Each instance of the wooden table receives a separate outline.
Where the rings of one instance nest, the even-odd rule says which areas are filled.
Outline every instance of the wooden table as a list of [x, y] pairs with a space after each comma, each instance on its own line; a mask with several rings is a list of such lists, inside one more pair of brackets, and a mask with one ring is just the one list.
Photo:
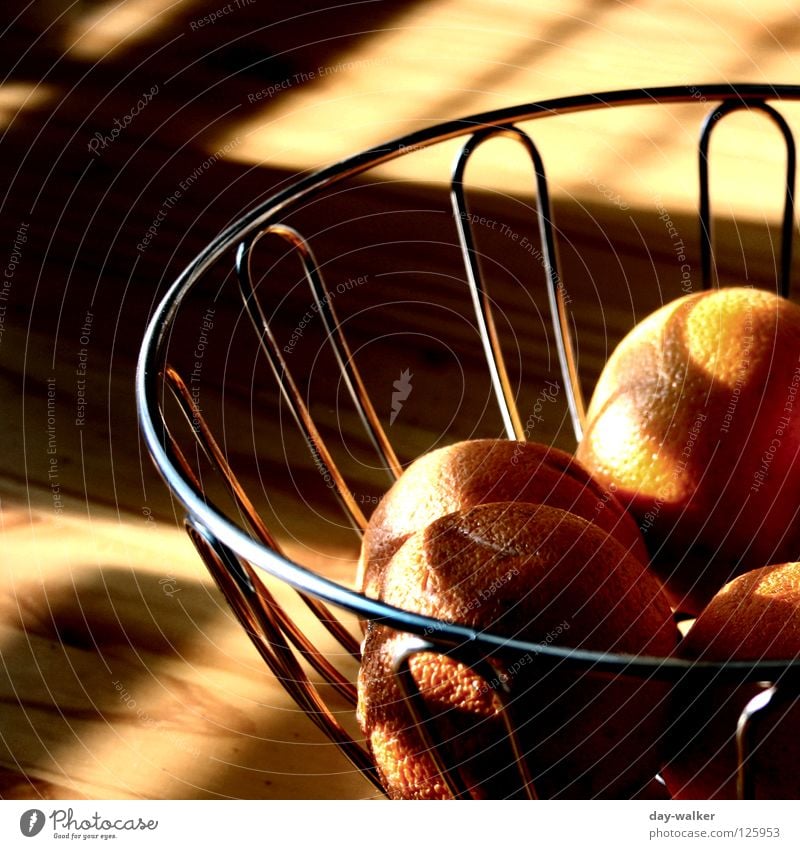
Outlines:
[[[0, 456], [3, 552], [1, 576], [0, 795], [5, 798], [372, 797], [373, 790], [295, 708], [264, 667], [212, 584], [181, 529], [182, 513], [152, 468], [139, 440], [132, 390], [134, 364], [147, 318], [180, 269], [225, 225], [300, 172], [398, 134], [479, 110], [581, 91], [723, 80], [796, 81], [795, 20], [777, 0], [753, 12], [719, 3], [569, 3], [556, 9], [517, 2], [363, 3], [343, 10], [301, 1], [285, 20], [272, 4], [256, 2], [217, 17], [219, 3], [130, 0], [123, 4], [19, 4], [19, 15], [1, 37], [5, 81], [0, 86], [4, 244], [0, 370], [4, 432]], [[303, 215], [334, 284], [365, 275], [371, 285], [353, 287], [337, 301], [370, 368], [366, 378], [383, 415], [389, 416], [393, 381], [408, 368], [415, 387], [391, 431], [404, 461], [445, 440], [500, 432], [453, 247], [455, 234], [442, 201], [448, 154], [423, 157], [407, 170], [385, 169], [380, 182], [360, 185], [360, 220], [324, 229], [348, 204]], [[612, 345], [642, 314], [680, 291], [671, 238], [658, 209], [664, 204], [696, 260], [693, 159], [677, 151], [699, 113], [680, 109], [667, 119], [655, 112], [622, 116], [602, 136], [593, 121], [573, 127], [572, 145], [543, 127], [538, 136], [555, 179], [555, 212], [579, 338], [582, 376], [587, 393]], [[252, 340], [242, 341], [235, 367], [225, 370], [225, 345], [241, 331], [241, 309], [228, 282], [216, 302], [215, 357], [203, 374], [204, 402], [213, 417], [226, 408], [226, 444], [257, 504], [298, 558], [347, 583], [352, 578], [355, 538], [336, 518], [303, 444], [288, 429]], [[777, 209], [781, 154], [755, 119], [743, 118], [714, 144], [720, 275], [723, 282], [741, 280], [745, 266], [750, 280], [768, 285], [776, 273], [762, 218]], [[501, 251], [503, 270], [491, 279], [525, 420], [544, 381], [558, 378], [536, 262], [487, 231], [486, 250]], [[322, 393], [315, 410], [328, 433], [340, 433], [355, 494], [368, 512], [386, 484], [367, 464], [367, 444], [354, 416]], [[529, 213], [480, 192], [481, 214], [536, 237]], [[331, 382], [311, 329], [293, 355], [298, 369], [324, 388]], [[569, 448], [573, 445], [563, 398], [529, 436]], [[476, 178], [510, 193], [519, 182], [512, 154], [477, 165]], [[308, 307], [308, 293], [290, 287], [275, 326], [288, 336]], [[207, 286], [186, 315], [182, 340], [194, 340], [215, 291]], [[380, 317], [359, 324], [360, 309]]]

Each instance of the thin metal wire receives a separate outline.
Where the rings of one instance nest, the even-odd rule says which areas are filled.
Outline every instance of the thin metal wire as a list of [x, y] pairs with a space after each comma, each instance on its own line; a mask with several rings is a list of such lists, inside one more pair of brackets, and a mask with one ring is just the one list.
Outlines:
[[426, 652], [442, 654], [441, 649], [429, 642], [413, 638], [406, 638], [397, 644], [391, 660], [391, 668], [423, 746], [425, 753], [433, 763], [444, 785], [454, 799], [462, 799], [471, 798], [471, 793], [456, 765], [449, 765], [443, 752], [442, 744], [434, 739], [431, 730], [434, 726], [434, 719], [421, 692], [411, 669], [411, 660], [415, 655]]
[[[236, 247], [236, 266], [245, 305], [282, 394], [306, 440], [322, 476], [331, 475], [338, 496], [355, 527], [364, 530], [366, 520], [329, 453], [292, 378], [255, 292], [251, 273], [252, 247], [269, 231], [288, 238], [292, 230], [278, 223], [279, 218], [337, 183], [416, 150], [456, 137], [473, 136], [473, 147], [498, 134], [511, 134], [524, 144], [533, 161], [537, 185], [537, 207], [555, 335], [562, 339], [559, 355], [577, 435], [583, 425], [582, 400], [575, 365], [560, 281], [544, 166], [533, 142], [512, 123], [601, 108], [641, 104], [721, 100], [727, 111], [746, 107], [764, 110], [781, 127], [782, 117], [763, 101], [778, 98], [800, 100], [800, 86], [716, 85], [629, 90], [556, 99], [485, 113], [423, 130], [363, 152], [298, 181], [247, 213], [212, 241], [178, 278], [154, 314], [145, 334], [137, 370], [136, 395], [142, 434], [159, 471], [189, 514], [188, 524], [197, 548], [263, 657], [314, 722], [339, 743], [356, 765], [379, 787], [369, 755], [341, 729], [298, 664], [283, 635], [284, 623], [262, 591], [255, 569], [262, 569], [300, 591], [409, 634], [427, 638], [416, 644], [456, 657], [468, 650], [471, 657], [514, 658], [535, 649], [543, 673], [551, 667], [633, 675], [701, 688], [713, 672], [716, 681], [800, 681], [800, 663], [787, 661], [708, 663], [538, 646], [414, 614], [355, 593], [291, 561], [265, 539], [255, 541], [221, 513], [205, 495], [202, 486], [167, 427], [161, 407], [161, 369], [173, 319], [192, 286], [228, 251]], [[341, 370], [350, 369], [348, 387], [388, 469], [397, 473], [391, 448], [376, 417], [374, 423], [363, 400], [369, 402], [333, 310], [322, 315]], [[474, 300], [484, 318], [483, 338], [488, 360], [504, 366], [481, 277], [470, 228], [459, 228]], [[791, 250], [791, 224], [794, 176], [794, 141], [783, 133], [787, 141], [787, 193], [784, 214], [782, 257], [782, 287], [787, 290]], [[701, 249], [705, 251], [704, 282], [710, 279], [711, 239], [707, 160], [709, 128], [701, 154]], [[311, 251], [299, 235], [294, 241], [318, 308], [330, 305], [330, 297]], [[509, 434], [519, 435], [519, 418], [513, 423], [510, 386], [499, 374], [494, 384]], [[462, 178], [469, 154], [462, 152], [453, 179], [455, 211], [467, 211]], [[400, 680], [419, 709], [408, 661], [413, 651], [401, 663]], [[205, 440], [204, 453], [214, 463], [213, 441]], [[463, 792], [456, 777], [453, 785], [456, 794]], [[746, 720], [742, 734], [746, 736], [751, 723]], [[516, 744], [517, 757], [528, 766]], [[184, 415], [193, 410], [183, 403]]]
[[485, 656], [469, 651], [461, 652], [450, 654], [483, 679], [492, 691], [492, 697], [505, 729], [507, 741], [514, 759], [520, 781], [520, 786], [529, 800], [538, 800], [538, 796], [530, 768], [529, 760], [523, 750], [516, 726], [511, 715], [510, 706], [513, 695], [510, 687], [508, 675], [494, 666]]
[[517, 730], [510, 713], [509, 706], [512, 694], [506, 676], [481, 653], [472, 651], [467, 645], [444, 652], [432, 643], [413, 637], [406, 637], [398, 642], [393, 651], [391, 668], [424, 747], [434, 764], [442, 781], [454, 798], [466, 798], [473, 795], [463, 780], [457, 765], [449, 765], [442, 744], [434, 739], [431, 729], [435, 727], [435, 718], [429, 710], [411, 669], [411, 659], [418, 654], [431, 653], [447, 657], [461, 664], [480, 677], [491, 690], [498, 716], [502, 721], [508, 743], [520, 781], [520, 787], [530, 801], [538, 798], [528, 760], [522, 748]]
[[[697, 99], [758, 102], [768, 99], [800, 100], [800, 86], [759, 84], [714, 84], [688, 87], [684, 85], [594, 93], [530, 103], [474, 115], [430, 127], [364, 151], [296, 181], [248, 212], [218, 235], [180, 274], [153, 313], [143, 339], [136, 374], [136, 402], [142, 436], [154, 462], [177, 499], [213, 534], [256, 566], [283, 581], [363, 617], [380, 618], [399, 629], [420, 634], [433, 627], [439, 640], [454, 641], [467, 637], [470, 631], [451, 624], [444, 627], [434, 619], [411, 615], [347, 589], [259, 545], [211, 505], [180, 472], [168, 440], [160, 407], [160, 375], [173, 321], [183, 300], [206, 271], [242, 242], [336, 184], [415, 151], [454, 138], [470, 135], [481, 128], [613, 107], [693, 102]], [[678, 674], [677, 669], [656, 661], [645, 661], [640, 672], [673, 669], [669, 674]], [[606, 662], [605, 671], [613, 671], [616, 664], [606, 657], [595, 655], [594, 662]], [[491, 635], [473, 635], [473, 639], [494, 646]], [[278, 366], [277, 373], [282, 392], [286, 392]], [[774, 672], [787, 666], [776, 662]], [[556, 651], [550, 646], [543, 656]]]
[[756, 799], [756, 778], [754, 774], [752, 759], [757, 747], [760, 721], [763, 717], [764, 712], [768, 710], [777, 692], [777, 688], [773, 685], [755, 696], [748, 702], [738, 719], [736, 733], [737, 757], [737, 795], [739, 799]]
[[725, 116], [741, 110], [756, 110], [765, 113], [781, 132], [786, 146], [786, 182], [781, 231], [781, 245], [780, 294], [788, 299], [791, 289], [791, 267], [794, 227], [794, 194], [796, 175], [796, 148], [793, 134], [785, 119], [776, 109], [760, 100], [724, 102], [710, 112], [703, 123], [698, 147], [700, 188], [699, 213], [702, 283], [704, 290], [712, 286], [712, 225], [710, 211], [709, 164], [709, 150], [711, 134]]
[[[275, 553], [284, 557], [283, 551], [259, 515], [227, 461], [186, 384], [175, 369], [168, 365], [165, 369], [165, 380], [187, 421], [191, 425], [195, 439], [211, 465], [219, 474], [226, 487], [257, 537]], [[295, 644], [321, 674], [330, 678], [329, 682], [355, 703], [355, 690], [347, 680], [339, 674], [303, 635], [270, 594], [270, 604], [280, 611], [283, 629], [288, 633]], [[299, 591], [299, 595], [321, 623], [337, 641], [355, 660], [360, 661], [360, 650], [358, 642], [322, 602]], [[180, 454], [183, 467], [193, 478], [197, 486], [201, 486], [174, 439], [171, 435], [174, 449]]]
[[257, 296], [252, 278], [252, 250], [261, 238], [271, 232], [271, 228], [266, 228], [239, 243], [236, 255], [236, 268], [245, 307], [258, 336], [261, 348], [277, 380], [280, 391], [308, 446], [322, 478], [333, 482], [336, 494], [355, 528], [362, 533], [366, 529], [367, 520], [352, 494], [321, 436], [293, 378]]
[[[281, 554], [282, 550], [255, 509], [246, 492], [237, 479], [206, 422], [199, 407], [179, 373], [168, 363], [164, 371], [165, 382], [179, 406], [186, 420], [191, 426], [197, 443], [203, 451], [208, 461], [218, 472], [238, 507], [262, 542], [275, 552]], [[173, 445], [177, 448], [174, 438]]]
[[451, 199], [478, 327], [494, 390], [508, 438], [524, 441], [526, 437], [509, 379], [489, 297], [484, 283], [472, 228], [473, 219], [467, 205], [464, 178], [467, 163], [478, 147], [490, 139], [500, 136], [510, 138], [521, 143], [531, 160], [534, 168], [537, 203], [537, 217], [542, 247], [542, 263], [544, 267], [553, 328], [562, 375], [567, 391], [568, 405], [576, 439], [580, 442], [585, 424], [585, 406], [572, 343], [563, 282], [559, 273], [558, 258], [548, 186], [543, 159], [529, 135], [515, 125], [480, 129], [462, 146], [456, 157], [451, 178]]
[[263, 234], [274, 234], [286, 240], [300, 256], [305, 275], [327, 334], [328, 341], [334, 352], [342, 378], [349, 392], [364, 427], [392, 482], [402, 474], [402, 467], [375, 410], [356, 365], [333, 306], [333, 295], [329, 290], [308, 242], [296, 229], [284, 224], [276, 224], [265, 229]]
[[337, 745], [359, 771], [383, 792], [369, 753], [348, 734], [331, 712], [297, 661], [281, 630], [280, 620], [275, 617], [275, 609], [264, 603], [263, 590], [248, 563], [237, 557], [196, 522], [187, 519], [187, 530], [199, 553], [249, 637], [271, 671], [315, 725]]
[[[503, 721], [508, 739], [516, 764], [522, 787], [528, 800], [535, 800], [539, 798], [531, 771], [529, 758], [522, 748], [517, 728], [512, 717], [510, 707], [512, 695], [506, 675], [496, 675], [498, 683], [494, 688], [493, 696], [500, 708], [499, 713]], [[496, 671], [484, 658], [472, 663], [471, 668], [479, 674], [486, 680], [487, 673]]]
[[[251, 594], [246, 597], [237, 597], [237, 616], [242, 619], [242, 606], [250, 598], [249, 623], [253, 614], [254, 599], [258, 595], [258, 606], [266, 611], [271, 622], [288, 636], [299, 652], [322, 677], [329, 684], [353, 706], [357, 702], [356, 688], [316, 649], [273, 596], [262, 582], [245, 576], [240, 567], [237, 571], [238, 583], [248, 585]], [[215, 557], [210, 561], [204, 549], [191, 530], [187, 528], [195, 545], [218, 584], [228, 599], [228, 585], [223, 575], [217, 574], [220, 565]], [[196, 486], [200, 487], [200, 481], [174, 438], [170, 433], [174, 451], [184, 473]], [[188, 420], [198, 423], [199, 428], [208, 426], [199, 418], [199, 412], [183, 405], [184, 400], [179, 393], [175, 396]], [[173, 375], [168, 384], [175, 394], [180, 384], [171, 382], [180, 379], [174, 371], [168, 367], [167, 372]], [[202, 441], [196, 433], [196, 441], [204, 451], [208, 459], [212, 462], [209, 446]], [[323, 612], [327, 609], [315, 598], [314, 602]], [[327, 624], [318, 611], [312, 608], [320, 621]], [[282, 673], [286, 673], [286, 667], [278, 665]], [[282, 674], [282, 680], [286, 680], [287, 674]], [[216, 443], [210, 438], [216, 449]], [[194, 417], [189, 419], [189, 413]]]

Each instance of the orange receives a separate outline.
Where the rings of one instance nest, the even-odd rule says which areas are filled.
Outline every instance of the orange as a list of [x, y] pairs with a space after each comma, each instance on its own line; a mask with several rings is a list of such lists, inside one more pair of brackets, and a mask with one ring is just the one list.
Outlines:
[[606, 487], [615, 486], [615, 494], [638, 519], [654, 564], [674, 604], [690, 612], [697, 612], [729, 578], [747, 569], [800, 558], [800, 376], [800, 307], [774, 294], [740, 287], [688, 295], [661, 308], [634, 328], [615, 349], [599, 379], [588, 411], [586, 432], [576, 455]]
[[[627, 797], [646, 790], [661, 764], [659, 738], [668, 716], [665, 684], [546, 667], [539, 659], [539, 646], [556, 645], [663, 657], [675, 650], [677, 635], [670, 608], [657, 579], [609, 534], [582, 518], [550, 506], [515, 502], [483, 505], [443, 516], [407, 539], [385, 568], [382, 599], [401, 608], [534, 644], [530, 651], [514, 655], [498, 652], [491, 658], [496, 674], [482, 676], [453, 659], [431, 652], [415, 654], [410, 668], [431, 719], [426, 724], [449, 766], [459, 771], [472, 796], [500, 798], [519, 795], [520, 785], [495, 696], [503, 680], [510, 690], [509, 715], [517, 730], [539, 797], [555, 798]], [[392, 656], [408, 638], [372, 620], [368, 627], [358, 685], [358, 717], [386, 789], [393, 798], [428, 799], [449, 797], [414, 722], [391, 670]]]
[[460, 442], [428, 453], [413, 462], [380, 502], [371, 516], [364, 538], [357, 582], [366, 594], [375, 597], [379, 594], [381, 574], [386, 563], [408, 537], [438, 518], [454, 511], [485, 503], [512, 501], [548, 504], [577, 514], [612, 533], [625, 548], [646, 562], [648, 555], [636, 524], [623, 509], [611, 491], [600, 486], [573, 457], [557, 449], [536, 443], [505, 440], [484, 439]]
[[[722, 661], [730, 659], [800, 659], [800, 564], [794, 562], [761, 568], [740, 576], [723, 588], [700, 615], [679, 647], [680, 655], [691, 659]], [[686, 694], [681, 700], [671, 745], [674, 755], [663, 775], [675, 798], [736, 798], [737, 755], [735, 737], [737, 721], [747, 702], [764, 688], [756, 683], [734, 687], [716, 684], [710, 674], [708, 685], [698, 694]], [[762, 732], [756, 734], [757, 744], [750, 763], [756, 777], [757, 798], [800, 799], [800, 703], [775, 702], [774, 711], [764, 719]]]

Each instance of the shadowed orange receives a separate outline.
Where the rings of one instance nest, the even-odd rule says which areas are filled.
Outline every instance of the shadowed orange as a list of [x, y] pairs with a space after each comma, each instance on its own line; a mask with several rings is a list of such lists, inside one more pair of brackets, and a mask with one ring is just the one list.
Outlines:
[[[679, 648], [681, 655], [691, 659], [723, 661], [730, 659], [795, 659], [800, 657], [800, 563], [794, 562], [758, 569], [741, 576], [724, 587], [700, 615]], [[762, 689], [761, 685], [752, 684], [735, 688], [719, 686], [710, 679], [708, 686], [699, 694], [680, 699], [676, 704], [676, 720], [671, 747], [673, 755], [663, 775], [675, 798], [695, 799], [736, 799], [737, 757], [735, 735], [739, 715], [750, 699]], [[763, 721], [750, 762], [754, 774], [757, 798], [800, 799], [800, 705], [784, 700], [777, 702]]]
[[634, 522], [617, 501], [611, 489], [600, 486], [573, 457], [559, 450], [533, 442], [485, 439], [460, 442], [423, 455], [409, 467], [382, 500], [371, 516], [362, 547], [358, 583], [367, 595], [375, 596], [379, 594], [382, 570], [407, 537], [448, 513], [485, 503], [513, 501], [546, 504], [566, 510], [595, 523], [616, 537], [623, 547], [645, 563], [648, 557], [642, 538]]
[[[556, 645], [661, 656], [671, 654], [678, 639], [669, 604], [656, 578], [605, 531], [575, 515], [551, 506], [500, 502], [446, 515], [410, 537], [395, 554], [385, 571], [381, 597], [399, 607], [543, 646]], [[495, 696], [501, 680], [509, 687], [508, 708], [540, 798], [631, 797], [647, 787], [661, 765], [660, 737], [667, 721], [667, 685], [620, 676], [615, 678], [539, 666], [534, 650], [522, 656], [495, 656], [497, 676], [488, 679], [445, 656], [426, 652], [412, 657], [411, 670], [431, 718], [427, 726], [447, 765], [459, 771], [465, 784], [476, 797], [502, 798], [520, 795], [520, 784]], [[448, 796], [391, 672], [393, 652], [401, 648], [405, 637], [375, 622], [369, 622], [359, 680], [358, 716], [384, 785], [392, 798], [430, 799]]]

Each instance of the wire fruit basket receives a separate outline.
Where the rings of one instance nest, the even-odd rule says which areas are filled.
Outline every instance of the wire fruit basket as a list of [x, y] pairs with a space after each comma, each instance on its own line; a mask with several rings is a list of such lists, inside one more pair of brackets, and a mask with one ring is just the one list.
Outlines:
[[[535, 212], [554, 342], [575, 438], [580, 439], [584, 421], [584, 405], [571, 323], [559, 266], [558, 240], [543, 156], [528, 128], [567, 115], [632, 106], [711, 103], [699, 128], [699, 244], [703, 288], [712, 281], [712, 223], [709, 181], [709, 142], [722, 117], [741, 110], [758, 111], [775, 123], [785, 143], [787, 172], [780, 240], [780, 292], [789, 295], [794, 207], [795, 145], [789, 125], [772, 102], [800, 100], [800, 86], [704, 85], [608, 92], [521, 105], [434, 126], [361, 153], [293, 183], [241, 217], [214, 239], [178, 278], [156, 310], [144, 338], [137, 373], [137, 401], [141, 429], [150, 454], [171, 491], [185, 509], [187, 533], [262, 658], [307, 715], [378, 789], [382, 788], [368, 750], [345, 727], [329, 704], [331, 695], [354, 708], [358, 694], [351, 676], [341, 670], [341, 658], [360, 661], [359, 640], [349, 619], [376, 620], [406, 636], [392, 668], [421, 737], [449, 794], [459, 799], [470, 795], [457, 766], [434, 736], [409, 663], [419, 653], [448, 655], [487, 680], [495, 673], [488, 659], [502, 657], [509, 665], [532, 653], [541, 674], [554, 670], [664, 682], [690, 693], [700, 691], [712, 677], [718, 684], [769, 683], [769, 687], [746, 706], [736, 727], [739, 798], [755, 798], [758, 780], [749, 761], [776, 707], [798, 696], [800, 662], [771, 660], [716, 663], [624, 655], [530, 643], [401, 610], [366, 596], [288, 557], [238, 477], [199, 404], [192, 378], [171, 362], [171, 342], [177, 314], [216, 264], [229, 264], [263, 355], [277, 381], [276, 389], [311, 453], [314, 464], [356, 531], [363, 532], [368, 521], [321, 431], [272, 326], [262, 292], [275, 297], [269, 278], [257, 285], [253, 269], [254, 247], [267, 236], [280, 240], [299, 265], [345, 390], [375, 451], [379, 466], [395, 480], [404, 468], [375, 408], [333, 305], [333, 297], [308, 239], [287, 221], [293, 212], [358, 176], [443, 143], [461, 140], [448, 186], [462, 263], [461, 276], [474, 308], [474, 318], [504, 433], [510, 439], [525, 440], [528, 435], [519, 413], [487, 287], [465, 175], [471, 155], [491, 140], [501, 136], [519, 142], [529, 162], [536, 197]], [[287, 612], [263, 579], [266, 574], [294, 589], [341, 650], [327, 654]], [[509, 695], [501, 685], [494, 691], [519, 773], [520, 794], [536, 799], [536, 782], [504, 700]], [[215, 471], [234, 508], [221, 510], [208, 495], [206, 481], [190, 460], [192, 449]], [[190, 425], [192, 443], [180, 438], [167, 410], [169, 398]], [[344, 612], [344, 620], [332, 613], [331, 606]]]

